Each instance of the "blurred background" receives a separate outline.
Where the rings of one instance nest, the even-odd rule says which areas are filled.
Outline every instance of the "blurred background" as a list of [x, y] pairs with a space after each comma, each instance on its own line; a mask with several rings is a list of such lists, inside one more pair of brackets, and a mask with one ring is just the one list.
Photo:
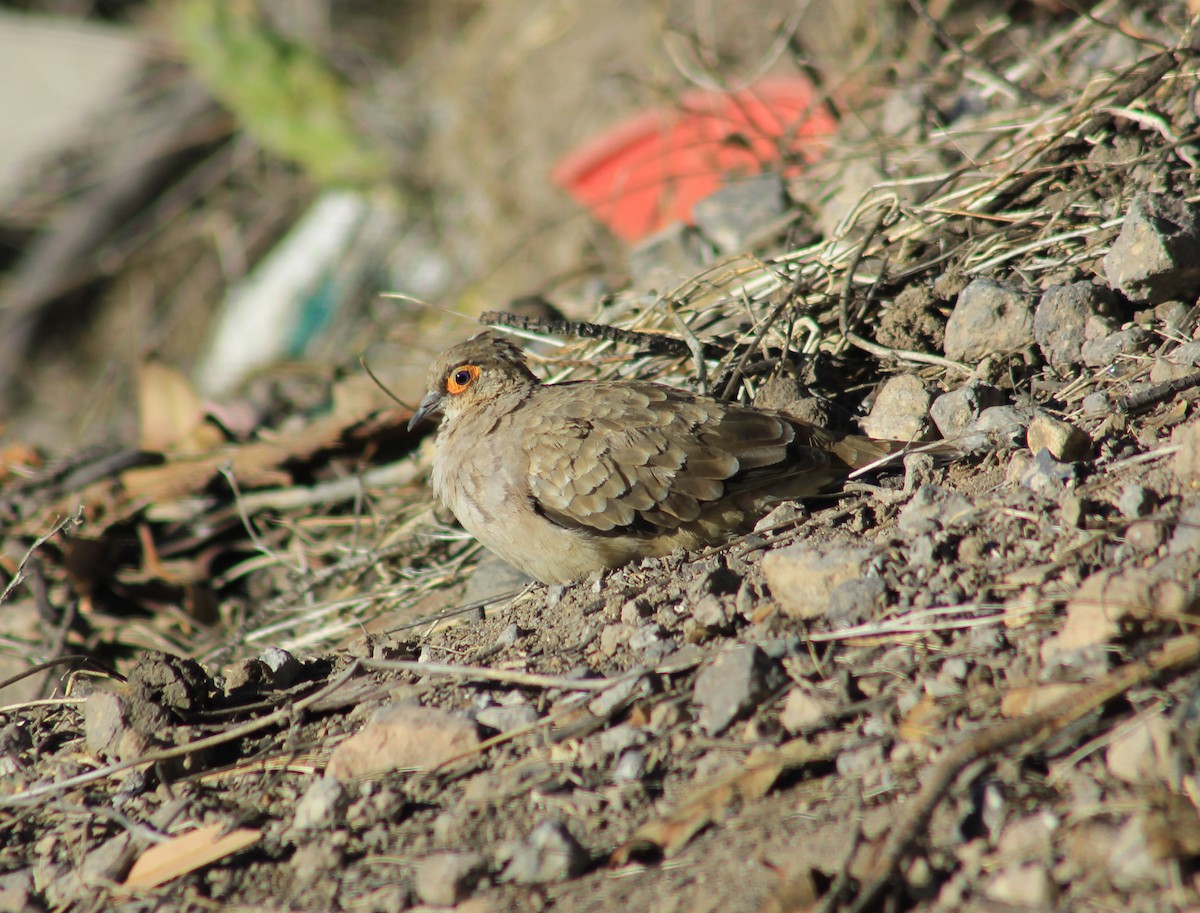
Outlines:
[[[337, 378], [358, 371], [362, 355], [401, 398], [414, 397], [430, 355], [471, 330], [468, 318], [493, 307], [584, 316], [627, 278], [632, 252], [672, 214], [629, 228], [580, 203], [605, 166], [647, 138], [646, 113], [680, 110], [704, 93], [762, 100], [765, 85], [783, 86], [780, 104], [808, 106], [814, 136], [846, 124], [939, 48], [909, 4], [871, 0], [838, 3], [767, 0], [738, 4], [685, 0], [410, 0], [406, 2], [303, 0], [50, 0], [0, 3], [0, 192], [0, 465], [28, 462], [38, 452], [66, 453], [89, 444], [156, 446], [164, 432], [139, 425], [138, 412], [201, 410], [235, 438], [291, 412], [327, 409]], [[930, 11], [943, 21], [970, 23], [971, 5], [938, 0]], [[670, 152], [652, 135], [650, 168], [670, 169]], [[1050, 15], [1030, 3], [994, 4], [1031, 15]]]

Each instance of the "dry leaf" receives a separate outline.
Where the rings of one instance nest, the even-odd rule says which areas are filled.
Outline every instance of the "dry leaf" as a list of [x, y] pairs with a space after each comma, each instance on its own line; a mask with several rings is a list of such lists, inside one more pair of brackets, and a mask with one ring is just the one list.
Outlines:
[[151, 847], [138, 858], [130, 870], [123, 884], [126, 889], [147, 889], [155, 887], [237, 852], [257, 842], [261, 837], [261, 830], [246, 828], [239, 828], [222, 836], [225, 825], [215, 824], [197, 829]]
[[139, 371], [139, 446], [144, 450], [160, 452], [172, 449], [187, 451], [211, 445], [212, 441], [203, 441], [198, 433], [205, 420], [205, 411], [202, 402], [185, 376], [176, 369], [152, 358], [142, 364]]

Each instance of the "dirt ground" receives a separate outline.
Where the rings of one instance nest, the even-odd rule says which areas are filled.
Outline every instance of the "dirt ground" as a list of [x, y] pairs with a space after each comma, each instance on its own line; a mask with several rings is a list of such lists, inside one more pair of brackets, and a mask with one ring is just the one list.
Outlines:
[[[631, 376], [729, 395], [846, 430], [915, 442], [948, 440], [953, 456], [912, 453], [816, 499], [779, 505], [748, 535], [707, 551], [650, 559], [565, 588], [531, 583], [480, 549], [432, 499], [427, 483], [433, 440], [369, 383], [354, 358], [272, 382], [269, 409], [243, 390], [209, 404], [201, 429], [171, 420], [148, 449], [144, 396], [138, 435], [108, 450], [33, 447], [10, 425], [0, 461], [5, 681], [0, 724], [0, 911], [659, 911], [663, 912], [1182, 910], [1200, 907], [1200, 638], [1191, 627], [1200, 614], [1200, 108], [1194, 8], [1109, 0], [1082, 12], [1026, 2], [950, 9], [938, 27], [914, 16], [906, 42], [863, 39], [861, 20], [829, 38], [874, 50], [880, 80], [843, 74], [829, 97], [841, 120], [820, 164], [743, 186], [693, 228], [672, 228], [629, 253], [580, 215], [539, 254], [497, 271], [503, 237], [455, 251], [476, 267], [452, 300], [494, 307], [536, 287], [550, 303], [492, 323], [523, 326], [536, 372], [550, 380]], [[519, 48], [534, 35], [545, 69], [513, 75], [503, 112], [532, 125], [531, 82], [621, 42], [610, 28], [584, 53], [562, 18], [575, 6], [531, 3], [527, 17], [462, 12], [460, 49]], [[489, 123], [444, 178], [462, 191], [441, 216], [478, 194], [469, 232], [552, 224], [561, 197], [536, 198], [532, 165], [499, 194], [488, 189], [522, 147], [497, 149]], [[426, 355], [467, 328], [387, 304], [360, 314], [357, 339], [381, 336], [371, 367], [394, 345], [405, 370], [379, 371], [411, 403]], [[478, 52], [466, 67], [428, 76], [431, 94], [479, 91]], [[157, 362], [156, 387], [190, 403], [181, 374]], [[636, 104], [612, 99], [595, 123], [582, 116], [565, 144]], [[657, 61], [650, 16], [630, 58]], [[764, 195], [777, 209], [759, 225], [737, 222]], [[796, 72], [808, 61], [792, 41], [774, 63]], [[461, 123], [422, 147], [440, 159]], [[727, 32], [748, 61], [761, 38]], [[237, 419], [253, 402], [258, 426]]]

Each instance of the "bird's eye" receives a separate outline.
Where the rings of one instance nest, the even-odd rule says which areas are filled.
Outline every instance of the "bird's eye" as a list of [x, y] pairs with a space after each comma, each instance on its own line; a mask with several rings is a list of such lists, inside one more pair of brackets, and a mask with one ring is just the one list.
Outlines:
[[446, 383], [447, 392], [453, 395], [461, 393], [480, 375], [480, 368], [475, 365], [463, 365], [456, 368], [448, 377]]

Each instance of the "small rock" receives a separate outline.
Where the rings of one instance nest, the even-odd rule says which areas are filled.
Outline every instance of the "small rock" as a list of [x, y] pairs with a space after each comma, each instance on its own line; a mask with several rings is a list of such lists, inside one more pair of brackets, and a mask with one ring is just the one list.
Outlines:
[[535, 708], [528, 704], [519, 704], [511, 706], [493, 706], [482, 709], [476, 715], [476, 719], [479, 724], [502, 733], [525, 728], [536, 723], [539, 717]]
[[1125, 543], [1135, 554], [1146, 555], [1157, 551], [1162, 545], [1166, 537], [1166, 531], [1163, 523], [1152, 520], [1140, 520], [1130, 524], [1125, 531]]
[[831, 589], [825, 615], [832, 625], [845, 625], [858, 623], [874, 616], [879, 608], [883, 605], [887, 594], [887, 588], [882, 578], [877, 574], [869, 574], [863, 578], [845, 581]]
[[762, 174], [729, 180], [719, 189], [693, 205], [693, 219], [700, 231], [723, 253], [743, 253], [748, 243], [768, 225], [783, 216], [786, 196], [782, 174], [766, 172]]
[[1086, 340], [1085, 329], [1089, 316], [1112, 314], [1115, 304], [1115, 297], [1109, 289], [1085, 281], [1063, 286], [1052, 286], [1044, 292], [1035, 310], [1033, 326], [1034, 337], [1048, 362], [1056, 368], [1073, 366], [1082, 363], [1082, 347]]
[[910, 441], [925, 441], [932, 437], [929, 415], [931, 396], [922, 379], [916, 374], [905, 374], [892, 377], [880, 388], [870, 413], [861, 423], [863, 430], [868, 436], [880, 439]]
[[1193, 300], [1200, 289], [1200, 218], [1195, 207], [1187, 204], [1182, 199], [1160, 194], [1138, 193], [1129, 205], [1120, 234], [1104, 258], [1103, 268], [1110, 285], [1118, 289], [1132, 301], [1156, 304], [1175, 299]]
[[729, 626], [732, 616], [732, 608], [727, 601], [713, 594], [709, 594], [701, 599], [694, 607], [691, 614], [697, 623], [713, 631], [721, 631]]
[[1079, 472], [1075, 464], [1056, 461], [1047, 449], [1039, 449], [1020, 474], [1020, 483], [1035, 493], [1056, 494], [1078, 481]]
[[967, 430], [958, 443], [961, 448], [968, 452], [993, 449], [1001, 449], [1018, 446], [1024, 442], [1028, 425], [1032, 419], [1032, 410], [1023, 407], [1006, 405], [986, 408], [980, 413], [979, 417]]
[[1195, 502], [1184, 508], [1179, 517], [1168, 547], [1169, 552], [1173, 555], [1185, 556], [1189, 553], [1200, 552], [1200, 502]]
[[1194, 374], [1200, 367], [1200, 340], [1195, 340], [1180, 346], [1167, 355], [1165, 361], [1157, 358], [1152, 365], [1149, 378], [1152, 384], [1159, 384], [1177, 380]]
[[1053, 909], [1056, 895], [1056, 886], [1045, 866], [1037, 863], [1027, 863], [1008, 867], [993, 875], [986, 881], [984, 891], [989, 898], [1014, 907], [1032, 909]]
[[224, 673], [224, 689], [227, 696], [238, 698], [254, 696], [271, 687], [272, 671], [260, 658], [247, 658], [233, 664]]
[[1090, 415], [1105, 414], [1111, 412], [1111, 404], [1108, 395], [1102, 391], [1097, 391], [1085, 396], [1081, 403], [1083, 412]]
[[922, 536], [941, 530], [949, 530], [975, 515], [976, 509], [968, 500], [955, 492], [932, 485], [921, 485], [901, 510], [897, 522], [900, 531], [908, 537]]
[[973, 422], [977, 420], [984, 409], [1004, 404], [1004, 396], [996, 388], [976, 380], [972, 380], [955, 390], [942, 394], [935, 399], [930, 407], [930, 415], [943, 438], [951, 440], [966, 432]]
[[1087, 340], [1082, 347], [1082, 357], [1084, 364], [1090, 367], [1109, 367], [1117, 363], [1119, 356], [1137, 353], [1143, 349], [1150, 338], [1148, 333], [1136, 324], [1107, 335]]
[[294, 870], [297, 881], [304, 885], [314, 885], [320, 881], [326, 879], [339, 868], [343, 860], [341, 850], [329, 840], [314, 840], [305, 843], [298, 848], [289, 861], [290, 867]]
[[522, 841], [502, 847], [498, 861], [507, 863], [501, 876], [501, 880], [523, 884], [540, 884], [563, 880], [581, 874], [588, 867], [590, 860], [586, 851], [561, 823], [554, 821], [543, 821]]
[[1117, 506], [1122, 515], [1130, 519], [1136, 519], [1144, 516], [1152, 510], [1158, 501], [1154, 492], [1142, 485], [1131, 483], [1124, 486], [1117, 502]]
[[472, 851], [460, 852], [436, 852], [424, 859], [416, 870], [414, 887], [417, 895], [424, 904], [444, 907], [453, 906], [469, 896], [486, 872], [487, 868], [485, 858], [480, 854]]
[[1013, 287], [988, 279], [975, 279], [962, 291], [946, 325], [944, 350], [947, 357], [957, 361], [976, 362], [989, 355], [1003, 356], [1018, 352], [1034, 344], [1032, 309], [1026, 296]]
[[694, 687], [693, 700], [700, 708], [699, 719], [701, 727], [710, 735], [718, 735], [736, 720], [743, 718], [755, 709], [764, 697], [781, 683], [783, 674], [779, 666], [755, 645], [742, 644], [720, 654], [697, 675]]
[[331, 829], [338, 823], [338, 816], [346, 801], [345, 789], [340, 782], [328, 776], [317, 779], [311, 784], [297, 803], [293, 817], [293, 826], [300, 831], [310, 830]]
[[281, 689], [286, 688], [294, 684], [302, 670], [301, 664], [290, 652], [274, 646], [266, 648], [258, 657], [269, 670], [271, 687]]
[[1083, 460], [1090, 456], [1092, 443], [1088, 435], [1080, 429], [1070, 423], [1056, 419], [1043, 412], [1037, 411], [1029, 425], [1026, 434], [1026, 442], [1031, 452], [1036, 455], [1040, 450], [1046, 449], [1055, 460], [1071, 462]]
[[643, 597], [629, 600], [621, 607], [620, 619], [623, 624], [637, 626], [651, 613], [652, 608], [649, 602]]
[[99, 757], [120, 761], [140, 756], [152, 748], [152, 743], [150, 739], [133, 728], [129, 722], [126, 705], [123, 699], [111, 692], [97, 691], [90, 694], [83, 705], [85, 744], [89, 752]]
[[515, 623], [510, 623], [498, 634], [495, 642], [497, 646], [504, 647], [511, 646], [515, 644], [525, 637], [527, 633]]
[[763, 559], [762, 566], [772, 593], [786, 615], [795, 618], [814, 618], [823, 616], [828, 610], [832, 591], [839, 585], [848, 581], [859, 579], [875, 557], [874, 550], [863, 548], [845, 548], [823, 551], [797, 545], [768, 553]]
[[475, 723], [444, 711], [411, 705], [393, 704], [379, 710], [362, 730], [336, 746], [326, 769], [327, 775], [342, 780], [373, 776], [397, 769], [426, 770], [474, 749], [480, 741]]
[[831, 702], [822, 698], [807, 683], [793, 687], [788, 694], [779, 720], [787, 731], [793, 735], [801, 733], [814, 731], [823, 727], [830, 721], [834, 707]]
[[1173, 726], [1160, 715], [1147, 719], [1137, 720], [1108, 745], [1106, 759], [1109, 773], [1129, 784], [1179, 792], [1182, 775], [1182, 759], [1173, 745]]
[[151, 703], [182, 711], [192, 711], [203, 705], [212, 689], [212, 683], [200, 665], [193, 660], [156, 652], [147, 652], [139, 658], [130, 672], [128, 679], [131, 699], [136, 702]]
[[628, 642], [636, 628], [630, 624], [608, 624], [601, 629], [599, 641], [599, 648], [602, 655], [606, 657], [612, 657], [621, 646]]
[[597, 717], [606, 718], [618, 707], [624, 704], [632, 698], [635, 693], [642, 692], [646, 689], [647, 685], [646, 679], [638, 677], [629, 677], [607, 688], [588, 703], [588, 710]]
[[645, 743], [647, 737], [644, 731], [629, 724], [623, 724], [601, 731], [596, 738], [596, 744], [604, 757], [614, 757], [632, 748], [638, 747]]
[[755, 395], [754, 404], [757, 408], [780, 411], [804, 422], [821, 426], [828, 426], [830, 421], [829, 404], [821, 398], [806, 395], [804, 387], [797, 378], [782, 376], [772, 378], [763, 383]]
[[1200, 421], [1193, 421], [1173, 429], [1171, 440], [1171, 444], [1180, 448], [1175, 454], [1172, 461], [1172, 468], [1177, 478], [1182, 485], [1193, 490], [1200, 488]]
[[667, 633], [662, 626], [654, 622], [641, 625], [630, 637], [628, 643], [631, 650], [640, 652], [662, 641], [667, 637]]
[[0, 875], [0, 913], [44, 913], [45, 908], [35, 893], [33, 871], [29, 869], [22, 869]]
[[613, 769], [612, 777], [615, 782], [640, 782], [646, 774], [647, 762], [644, 752], [638, 749], [629, 749], [622, 753]]
[[1115, 887], [1125, 890], [1147, 891], [1166, 883], [1168, 867], [1150, 851], [1146, 831], [1147, 817], [1139, 812], [1128, 819], [1111, 842], [1105, 869]]

